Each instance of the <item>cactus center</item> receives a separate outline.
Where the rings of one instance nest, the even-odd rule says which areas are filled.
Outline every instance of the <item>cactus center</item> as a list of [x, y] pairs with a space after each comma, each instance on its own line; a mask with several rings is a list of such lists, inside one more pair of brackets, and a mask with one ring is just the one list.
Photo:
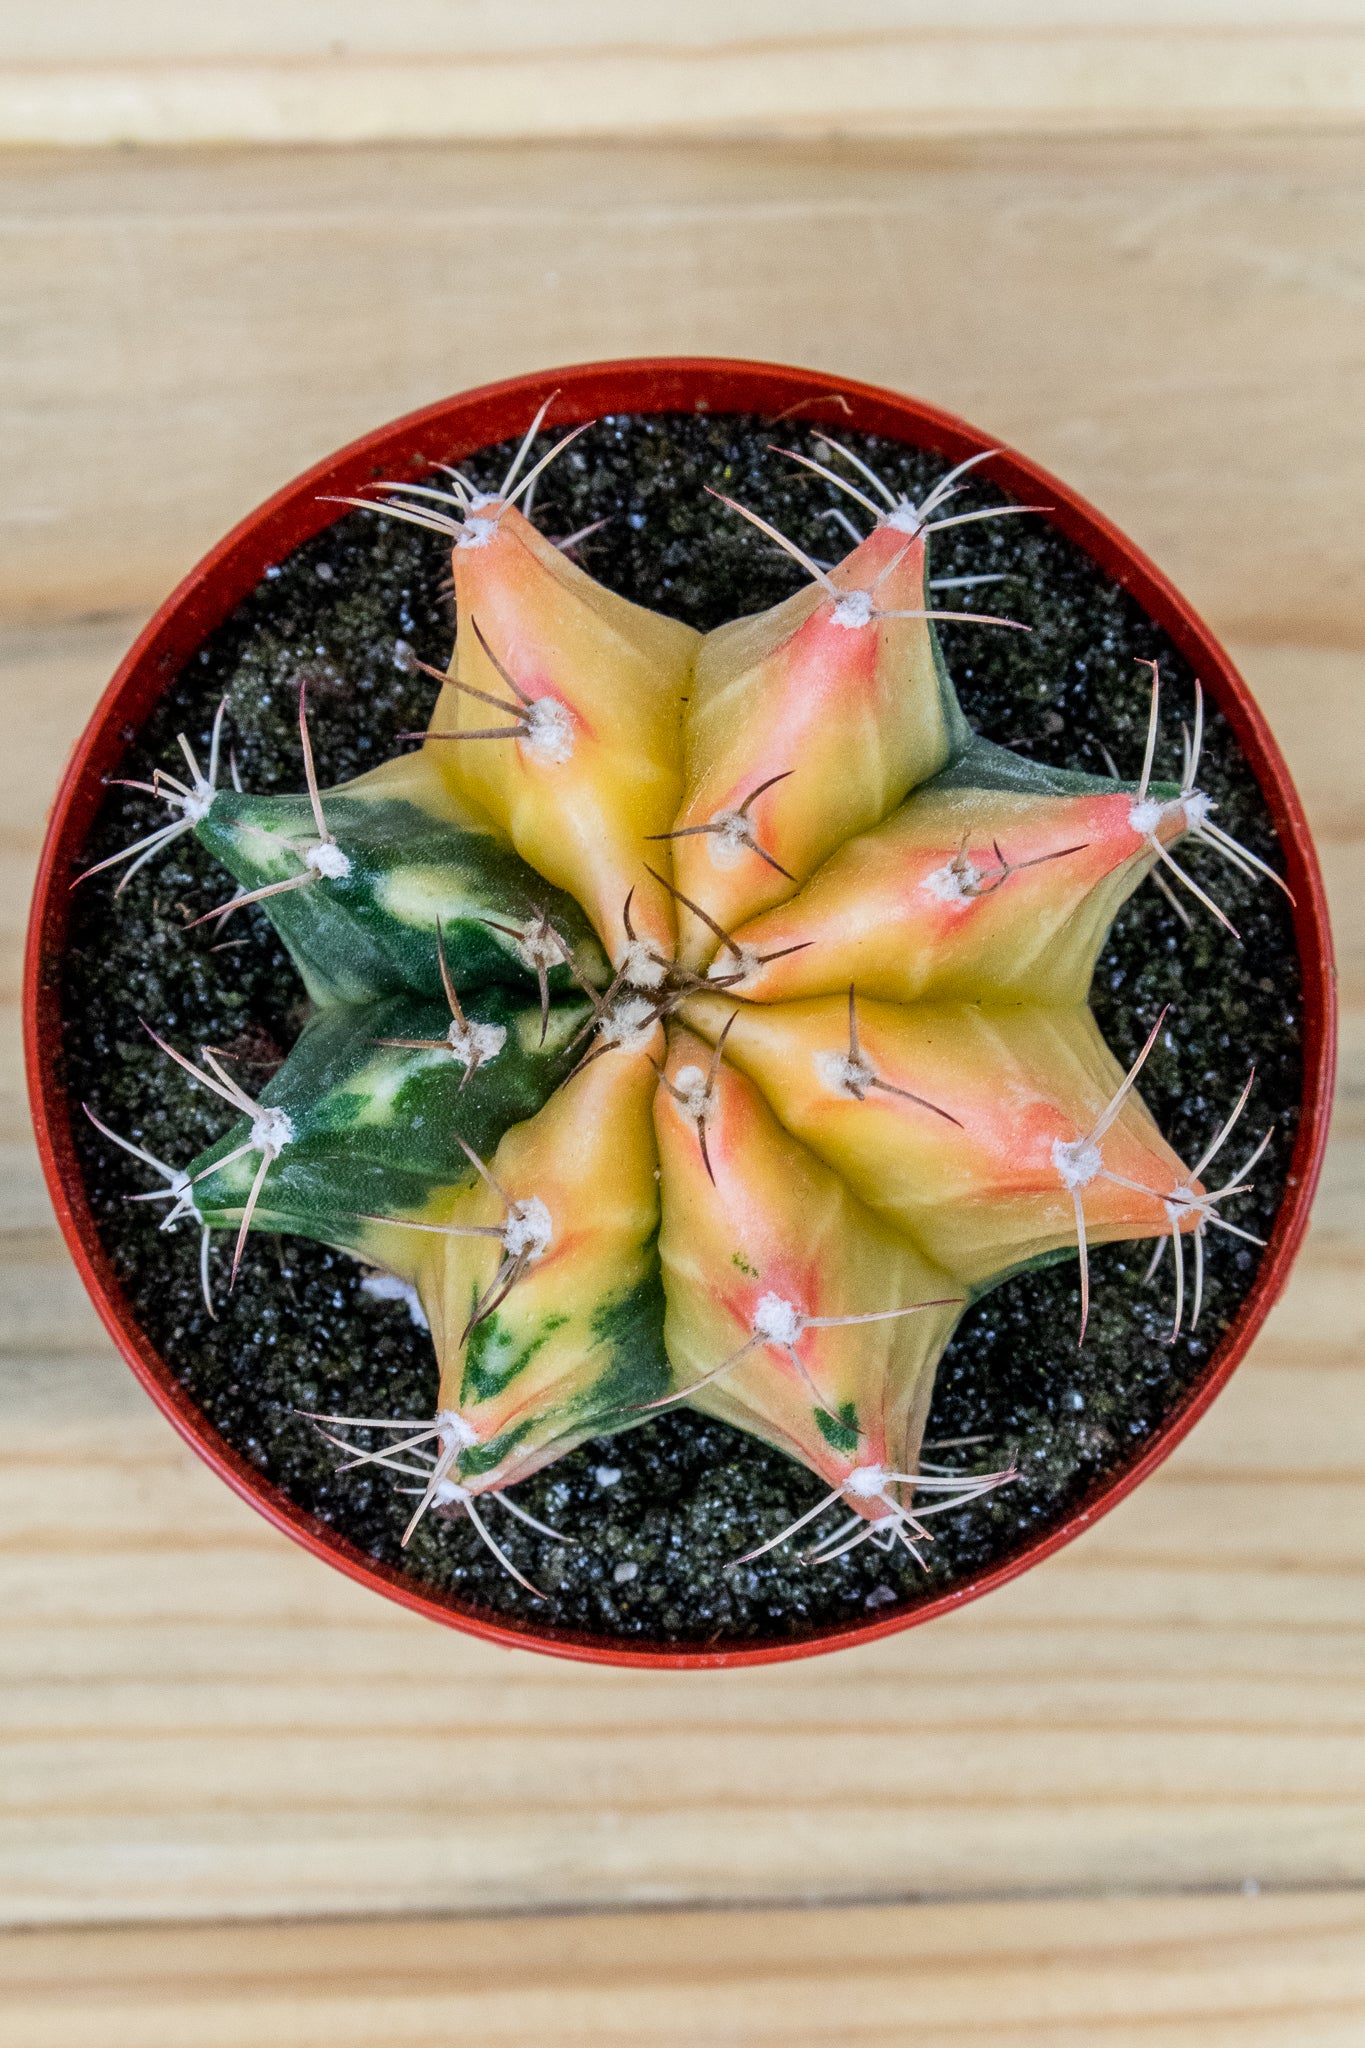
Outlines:
[[661, 987], [667, 975], [669, 963], [662, 959], [647, 942], [637, 939], [630, 942], [621, 962], [620, 978], [631, 987], [653, 991]]
[[599, 1033], [599, 1043], [629, 1051], [641, 1048], [651, 1037], [658, 1020], [657, 1006], [646, 996], [627, 996], [615, 1004], [602, 1020]]

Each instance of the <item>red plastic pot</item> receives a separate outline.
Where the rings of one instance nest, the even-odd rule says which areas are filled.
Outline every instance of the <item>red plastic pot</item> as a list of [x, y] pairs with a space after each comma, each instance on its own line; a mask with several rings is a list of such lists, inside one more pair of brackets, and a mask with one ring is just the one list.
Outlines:
[[70, 1106], [54, 1055], [61, 1042], [58, 983], [69, 910], [69, 880], [112, 773], [169, 684], [209, 634], [260, 581], [263, 571], [339, 516], [326, 497], [349, 494], [376, 476], [414, 473], [439, 460], [459, 464], [472, 452], [520, 433], [539, 401], [556, 390], [555, 426], [615, 412], [746, 411], [868, 431], [931, 449], [954, 461], [994, 445], [965, 422], [892, 392], [783, 366], [712, 359], [662, 358], [591, 364], [513, 379], [440, 402], [375, 431], [288, 484], [220, 542], [164, 603], [119, 668], [73, 754], [54, 804], [40, 865], [28, 938], [23, 999], [27, 1070], [35, 1132], [54, 1207], [81, 1277], [122, 1355], [162, 1411], [212, 1469], [272, 1523], [329, 1564], [423, 1615], [497, 1643], [581, 1659], [655, 1669], [702, 1668], [781, 1661], [865, 1642], [931, 1619], [1002, 1584], [1052, 1554], [1124, 1497], [1165, 1459], [1227, 1382], [1284, 1287], [1304, 1233], [1325, 1147], [1335, 1061], [1334, 967], [1323, 886], [1303, 812], [1281, 755], [1247, 687], [1206, 627], [1154, 566], [1108, 522], [1059, 481], [1012, 452], [997, 456], [990, 476], [1022, 500], [1049, 504], [1053, 523], [1123, 585], [1179, 649], [1227, 719], [1258, 782], [1283, 845], [1304, 983], [1302, 1115], [1285, 1195], [1252, 1288], [1205, 1371], [1138, 1456], [1071, 1519], [981, 1577], [915, 1609], [829, 1628], [802, 1639], [711, 1649], [650, 1646], [481, 1614], [376, 1562], [290, 1500], [228, 1446], [191, 1401], [135, 1320], [95, 1229], [73, 1147]]

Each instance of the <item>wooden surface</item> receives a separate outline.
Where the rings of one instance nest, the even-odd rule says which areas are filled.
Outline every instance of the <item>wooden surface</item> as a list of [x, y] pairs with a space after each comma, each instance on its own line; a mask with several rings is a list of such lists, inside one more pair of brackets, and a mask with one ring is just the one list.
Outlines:
[[1182, 128], [1365, 121], [1365, 12], [1355, 0], [840, 0], [690, 0], [685, 8], [641, 7], [636, 0], [347, 0], [281, 7], [270, 0], [140, 0], [136, 7], [77, 0], [46, 9], [12, 0], [0, 20], [0, 141], [78, 144], [656, 136], [910, 134]]
[[1220, 628], [1246, 641], [1355, 646], [1365, 611], [1365, 412], [1360, 332], [1365, 296], [1365, 147], [1354, 138], [1260, 139], [1236, 142], [651, 149], [398, 149], [0, 157], [0, 266], [5, 282], [1, 401], [20, 430], [7, 441], [0, 509], [0, 616], [50, 617], [153, 606], [183, 568], [276, 483], [377, 420], [486, 378], [596, 355], [687, 351], [771, 356], [916, 390], [1015, 443], [1078, 484], [1157, 558]]
[[0, 1988], [11, 2029], [6, 2040], [30, 2048], [410, 2048], [587, 2048], [842, 2048], [862, 2040], [926, 2048], [1339, 2048], [1358, 2048], [1365, 2035], [1365, 1902], [1357, 1892], [1278, 1898], [1140, 1900], [585, 1917], [466, 1922], [398, 1920], [360, 1925], [36, 1933], [0, 1938]]
[[[9, 717], [0, 758], [0, 932], [7, 1008], [0, 1079], [0, 1774], [0, 1918], [0, 1989], [22, 2046], [465, 2041], [843, 2042], [867, 2024], [892, 2041], [1295, 2047], [1365, 2041], [1361, 1911], [1365, 1871], [1365, 900], [1362, 694], [1365, 364], [1359, 341], [1365, 178], [1354, 142], [1323, 137], [1259, 142], [725, 149], [231, 153], [0, 159], [4, 490], [0, 644]], [[883, 379], [962, 411], [1056, 467], [1132, 530], [1231, 640], [1286, 747], [1318, 830], [1334, 902], [1346, 1000], [1343, 1097], [1310, 1248], [1252, 1361], [1161, 1476], [1057, 1560], [955, 1618], [868, 1650], [764, 1672], [664, 1678], [577, 1668], [467, 1643], [357, 1590], [277, 1537], [184, 1452], [109, 1351], [55, 1237], [26, 1134], [14, 1008], [27, 879], [60, 760], [144, 612], [223, 526], [300, 465], [373, 422], [476, 379], [566, 358], [650, 348], [744, 350]], [[594, 1914], [421, 1925], [423, 1915]]]

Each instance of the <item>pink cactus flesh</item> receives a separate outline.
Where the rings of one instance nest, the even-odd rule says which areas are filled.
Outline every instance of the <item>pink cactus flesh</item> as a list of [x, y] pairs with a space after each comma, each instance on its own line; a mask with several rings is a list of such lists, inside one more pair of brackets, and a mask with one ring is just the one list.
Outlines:
[[[938, 1356], [965, 1304], [965, 1295], [900, 1232], [861, 1203], [845, 1181], [782, 1127], [758, 1088], [727, 1059], [712, 1071], [712, 1046], [675, 1026], [665, 1080], [654, 1101], [663, 1191], [661, 1251], [668, 1308], [665, 1335], [679, 1390], [693, 1405], [747, 1429], [808, 1465], [831, 1487], [842, 1489], [858, 1469], [915, 1470]], [[892, 1512], [882, 1499], [866, 1495], [853, 1510], [876, 1521]]]

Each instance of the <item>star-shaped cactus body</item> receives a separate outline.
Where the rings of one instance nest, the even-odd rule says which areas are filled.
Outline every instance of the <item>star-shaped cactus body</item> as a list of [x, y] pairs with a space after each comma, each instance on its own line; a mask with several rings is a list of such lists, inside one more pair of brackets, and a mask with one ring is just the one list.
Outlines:
[[[1193, 1239], [1197, 1315], [1205, 1230], [1239, 1179], [1210, 1194], [1200, 1178], [1242, 1106], [1192, 1171], [1163, 1139], [1134, 1085], [1161, 1025], [1125, 1075], [1086, 1007], [1092, 974], [1117, 909], [1158, 863], [1188, 882], [1169, 850], [1185, 835], [1222, 839], [1196, 786], [1201, 712], [1180, 786], [1131, 783], [1039, 767], [969, 731], [951, 687], [938, 629], [929, 587], [929, 547], [954, 492], [955, 471], [917, 507], [895, 497], [849, 452], [872, 528], [833, 568], [805, 560], [810, 582], [772, 610], [700, 634], [605, 591], [529, 522], [517, 463], [498, 494], [478, 493], [466, 480], [387, 488], [382, 508], [450, 539], [459, 636], [420, 748], [336, 791], [318, 790], [301, 701], [306, 796], [260, 798], [217, 787], [218, 730], [208, 771], [152, 785], [178, 815], [131, 851], [139, 860], [193, 828], [240, 884], [216, 915], [252, 900], [272, 919], [319, 1009], [258, 1101], [208, 1052], [196, 1075], [239, 1110], [239, 1121], [187, 1171], [157, 1166], [178, 1215], [236, 1233], [236, 1261], [251, 1229], [295, 1230], [357, 1253], [418, 1289], [441, 1366], [433, 1418], [320, 1418], [353, 1462], [409, 1475], [418, 1518], [434, 1505], [480, 1511], [511, 1484], [579, 1443], [684, 1402], [754, 1433], [816, 1472], [849, 1514], [820, 1555], [871, 1537], [916, 1546], [928, 1520], [1005, 1476], [948, 1477], [919, 1458], [936, 1365], [966, 1303], [1024, 1266], [1080, 1255], [1083, 1336], [1090, 1243], [1170, 1238], [1184, 1314], [1184, 1240]], [[378, 1429], [377, 1449], [344, 1432]]]

